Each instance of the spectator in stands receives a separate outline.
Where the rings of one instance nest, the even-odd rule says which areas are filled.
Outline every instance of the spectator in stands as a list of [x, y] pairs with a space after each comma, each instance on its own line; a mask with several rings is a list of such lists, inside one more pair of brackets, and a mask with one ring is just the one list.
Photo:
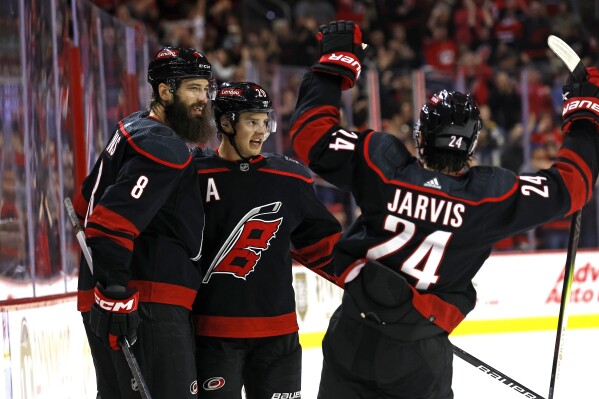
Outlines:
[[521, 50], [525, 61], [529, 60], [537, 64], [546, 62], [547, 58], [547, 38], [551, 31], [549, 21], [546, 16], [546, 10], [544, 5], [538, 0], [532, 0], [529, 4], [522, 23], [523, 27], [523, 33]]
[[517, 90], [516, 82], [504, 71], [501, 70], [496, 72], [492, 87], [490, 91], [488, 104], [491, 110], [493, 117], [497, 124], [503, 131], [506, 136], [520, 120], [521, 116], [521, 100], [520, 95]]

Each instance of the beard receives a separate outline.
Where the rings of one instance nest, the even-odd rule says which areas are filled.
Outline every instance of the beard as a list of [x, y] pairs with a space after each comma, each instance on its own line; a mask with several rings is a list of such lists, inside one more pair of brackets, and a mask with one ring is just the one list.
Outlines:
[[200, 117], [190, 117], [189, 112], [190, 109], [196, 105], [187, 106], [180, 101], [178, 96], [174, 96], [174, 103], [164, 106], [166, 118], [171, 128], [184, 140], [191, 143], [200, 144], [206, 143], [212, 136], [214, 132], [212, 113], [211, 107], [207, 104], [203, 107], [202, 113]]

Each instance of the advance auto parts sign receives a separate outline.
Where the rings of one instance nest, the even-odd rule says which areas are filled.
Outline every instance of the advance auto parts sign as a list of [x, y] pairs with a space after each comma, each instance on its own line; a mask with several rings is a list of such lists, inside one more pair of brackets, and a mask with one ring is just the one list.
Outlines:
[[[472, 320], [507, 319], [530, 319], [548, 317], [556, 318], [559, 312], [566, 256], [566, 251], [550, 251], [525, 254], [496, 254], [490, 257], [473, 280], [478, 293], [477, 305], [464, 322]], [[568, 310], [571, 317], [582, 316], [591, 320], [595, 317], [599, 328], [599, 251], [579, 250], [576, 257], [574, 276], [571, 293], [571, 300]], [[555, 330], [555, 319], [552, 324]]]

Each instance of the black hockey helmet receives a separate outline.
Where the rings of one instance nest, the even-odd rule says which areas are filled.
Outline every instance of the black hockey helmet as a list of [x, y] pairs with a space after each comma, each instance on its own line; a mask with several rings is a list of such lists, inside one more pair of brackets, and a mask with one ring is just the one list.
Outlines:
[[268, 134], [273, 133], [276, 129], [276, 114], [272, 106], [272, 102], [264, 88], [252, 82], [225, 82], [220, 85], [212, 102], [216, 124], [219, 131], [222, 132], [221, 120], [221, 116], [225, 115], [233, 124], [237, 123], [240, 114], [244, 112], [252, 112], [267, 113], [269, 118], [267, 129]]
[[432, 168], [441, 170], [450, 165], [438, 165], [438, 162], [431, 162], [435, 154], [446, 154], [465, 165], [474, 152], [478, 136], [482, 126], [482, 122], [479, 109], [471, 95], [453, 91], [442, 90], [432, 96], [431, 100], [421, 107], [420, 117], [414, 127], [414, 138], [420, 157]]
[[205, 56], [200, 52], [194, 49], [168, 46], [158, 51], [148, 66], [148, 81], [156, 93], [159, 83], [168, 83], [171, 87], [171, 91], [175, 92], [180, 81], [187, 78], [202, 78], [210, 81], [210, 89], [209, 98], [213, 98], [216, 86], [212, 72], [212, 67]]

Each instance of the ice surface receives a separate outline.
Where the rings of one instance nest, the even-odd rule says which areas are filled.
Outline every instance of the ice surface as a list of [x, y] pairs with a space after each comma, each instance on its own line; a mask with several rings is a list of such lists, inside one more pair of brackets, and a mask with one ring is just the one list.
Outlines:
[[[452, 336], [451, 341], [457, 346], [545, 398], [549, 397], [548, 393], [552, 367], [556, 332], [541, 332], [509, 333], [499, 334]], [[555, 386], [554, 399], [599, 398], [599, 375], [596, 364], [599, 354], [599, 329], [567, 330], [563, 340], [564, 345], [563, 358], [559, 365], [559, 373]], [[533, 398], [517, 391], [496, 380], [458, 357], [454, 355], [454, 372], [453, 387], [455, 399], [490, 399]], [[321, 368], [322, 356], [320, 348], [304, 349], [303, 356], [302, 399], [316, 399]]]

